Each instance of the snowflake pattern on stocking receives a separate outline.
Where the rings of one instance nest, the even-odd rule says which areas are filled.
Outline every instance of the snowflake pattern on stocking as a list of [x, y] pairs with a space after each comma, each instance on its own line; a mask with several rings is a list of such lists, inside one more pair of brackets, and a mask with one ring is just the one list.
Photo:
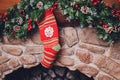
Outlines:
[[53, 36], [54, 30], [50, 25], [49, 27], [45, 28], [44, 33], [46, 37], [50, 37], [51, 38]]

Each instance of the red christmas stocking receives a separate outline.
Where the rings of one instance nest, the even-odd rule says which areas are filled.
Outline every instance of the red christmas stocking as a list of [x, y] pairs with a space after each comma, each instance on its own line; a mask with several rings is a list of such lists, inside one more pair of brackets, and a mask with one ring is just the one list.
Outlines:
[[42, 66], [47, 67], [45, 68], [49, 68], [53, 65], [52, 64], [56, 57], [57, 53], [60, 49], [59, 41], [58, 36], [58, 28], [55, 18], [51, 9], [49, 9], [45, 11], [44, 20], [39, 24], [39, 28], [41, 40], [43, 42], [44, 50], [44, 57], [42, 61], [41, 62]]

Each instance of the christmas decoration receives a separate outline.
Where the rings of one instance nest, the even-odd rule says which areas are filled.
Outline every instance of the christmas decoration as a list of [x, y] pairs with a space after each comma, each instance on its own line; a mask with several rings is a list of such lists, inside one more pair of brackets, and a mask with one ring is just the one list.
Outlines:
[[[13, 7], [13, 8], [8, 9], [7, 14], [6, 14], [8, 19], [10, 20], [6, 21], [5, 22], [5, 29], [4, 31], [6, 35], [7, 33], [8, 37], [12, 37], [24, 39], [26, 38], [35, 32], [36, 29], [37, 31], [37, 26], [38, 28], [36, 21], [37, 23], [38, 18], [43, 14], [44, 10], [43, 5], [43, 1], [37, 0], [21, 0], [21, 2]], [[7, 20], [6, 18], [5, 20]]]
[[120, 29], [119, 31], [120, 25], [120, 10], [119, 10], [113, 5], [107, 5], [103, 2], [105, 1], [99, 0], [73, 0], [75, 1], [72, 0], [68, 1], [61, 1], [59, 2], [61, 6], [61, 11], [62, 9], [63, 14], [68, 16], [67, 19], [67, 20], [72, 22], [73, 21], [78, 20], [80, 22], [80, 26], [81, 28], [86, 27], [91, 27], [95, 28], [98, 33], [98, 37], [101, 39], [105, 40], [106, 41], [110, 44], [114, 42], [115, 41], [120, 40]]
[[39, 28], [41, 40], [43, 42], [44, 50], [44, 57], [42, 61], [41, 62], [41, 63], [44, 67], [49, 68], [53, 65], [52, 64], [56, 57], [57, 52], [61, 49], [60, 48], [58, 36], [58, 27], [54, 16], [52, 11], [53, 9], [51, 11], [51, 8], [45, 11], [45, 12], [43, 21], [39, 23]]
[[[37, 28], [38, 20], [39, 20], [43, 19], [41, 18], [45, 10], [50, 8], [55, 11], [59, 10], [63, 13], [61, 15], [65, 17], [58, 17], [60, 18], [55, 20], [59, 21], [57, 22], [61, 21], [60, 24], [62, 24], [62, 21], [67, 22], [72, 22], [79, 21], [80, 25], [81, 28], [86, 27], [91, 27], [95, 28], [98, 33], [98, 37], [108, 42], [109, 43], [111, 43], [115, 41], [120, 40], [120, 10], [116, 9], [119, 8], [117, 4], [117, 8], [113, 5], [107, 4], [103, 1], [101, 0], [64, 0], [21, 0], [21, 2], [13, 7], [12, 9], [8, 9], [7, 13], [4, 13], [4, 18], [3, 16], [2, 20], [5, 24], [5, 26], [4, 33], [8, 35], [8, 37], [22, 38], [26, 38], [30, 35], [34, 33]], [[57, 18], [59, 15], [59, 13], [55, 15], [56, 17]], [[64, 20], [60, 20], [61, 18], [65, 19]], [[119, 0], [118, 1], [119, 4]], [[46, 31], [48, 31], [47, 29]]]

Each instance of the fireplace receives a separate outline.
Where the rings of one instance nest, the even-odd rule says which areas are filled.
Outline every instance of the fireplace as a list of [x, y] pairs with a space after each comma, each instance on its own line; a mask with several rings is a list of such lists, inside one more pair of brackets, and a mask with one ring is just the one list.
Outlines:
[[68, 68], [62, 67], [54, 66], [50, 69], [47, 69], [39, 65], [40, 66], [38, 66], [28, 69], [21, 68], [15, 71], [10, 74], [6, 75], [7, 76], [3, 79], [6, 80], [93, 80], [93, 78], [90, 78], [76, 70], [74, 71], [69, 70]]
[[[57, 56], [56, 61], [54, 64], [55, 65], [52, 69], [60, 68], [61, 71], [63, 69], [64, 69], [68, 71], [70, 70], [76, 70], [78, 71], [70, 71], [71, 72], [74, 74], [78, 73], [80, 77], [82, 75], [81, 73], [85, 74], [87, 77], [88, 75], [87, 79], [93, 77], [94, 79], [95, 80], [119, 80], [120, 78], [120, 56], [119, 52], [120, 48], [120, 43], [118, 42], [117, 42], [110, 46], [105, 42], [97, 38], [96, 32], [95, 30], [91, 28], [87, 28], [81, 29], [78, 27], [65, 27], [60, 30], [60, 42], [62, 47], [60, 51]], [[4, 42], [0, 43], [0, 80], [2, 80], [5, 76], [5, 79], [12, 78], [11, 76], [15, 77], [15, 75], [19, 75], [16, 77], [22, 78], [19, 76], [23, 76], [25, 75], [25, 77], [29, 76], [28, 73], [30, 73], [32, 74], [33, 78], [34, 76], [32, 73], [34, 72], [40, 73], [36, 75], [35, 76], [40, 75], [41, 77], [41, 69], [42, 71], [41, 66], [38, 66], [43, 58], [43, 46], [40, 40], [39, 35], [39, 31], [32, 36], [32, 37], [27, 39], [26, 41], [22, 41], [19, 39], [9, 39], [5, 36], [3, 37], [3, 41]], [[46, 72], [53, 72], [51, 69]], [[21, 75], [25, 72], [27, 74]], [[58, 67], [55, 66], [60, 66]], [[36, 67], [34, 68], [31, 67]], [[68, 69], [65, 68], [70, 68]]]

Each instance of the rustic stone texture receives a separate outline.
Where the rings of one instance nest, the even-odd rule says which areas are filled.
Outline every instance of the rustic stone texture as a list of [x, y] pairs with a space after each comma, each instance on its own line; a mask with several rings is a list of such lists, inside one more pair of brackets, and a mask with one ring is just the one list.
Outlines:
[[2, 51], [0, 49], [0, 56], [2, 56]]
[[8, 46], [3, 46], [2, 48], [6, 53], [16, 56], [20, 56], [22, 53], [22, 49], [18, 47]]
[[9, 66], [14, 70], [15, 70], [21, 66], [17, 58], [12, 58], [8, 63]]
[[60, 63], [66, 66], [73, 66], [74, 64], [74, 60], [68, 57], [60, 57], [58, 60]]
[[24, 46], [29, 46], [34, 45], [31, 39], [27, 39], [21, 44]]
[[36, 58], [32, 55], [22, 55], [20, 58], [20, 62], [21, 60], [22, 64], [26, 65], [29, 65], [33, 64], [37, 62]]
[[9, 43], [14, 45], [21, 44], [23, 41], [20, 39], [10, 38], [9, 41]]
[[[86, 28], [82, 29], [78, 28], [66, 27], [67, 28], [63, 28], [60, 33], [60, 42], [66, 44], [62, 46], [58, 60], [52, 65], [68, 67], [71, 69], [75, 69], [75, 66], [78, 65], [77, 69], [78, 69], [83, 73], [89, 76], [93, 76], [94, 77], [98, 80], [115, 80], [111, 78], [112, 76], [113, 77], [118, 80], [120, 80], [120, 64], [115, 61], [120, 61], [120, 43], [118, 42], [114, 44], [109, 48], [107, 44], [101, 40], [98, 39], [96, 33], [95, 35], [96, 31], [94, 29]], [[44, 56], [45, 55], [39, 53], [43, 53], [43, 47], [41, 44], [40, 38], [39, 36], [39, 32], [37, 32], [34, 36], [29, 39], [25, 40], [27, 41], [22, 41], [19, 39], [9, 39], [9, 42], [5, 36], [4, 39], [4, 43], [6, 43], [7, 44], [0, 43], [0, 72], [5, 72], [1, 75], [0, 73], [0, 77], [1, 76], [7, 75], [5, 73], [15, 70], [22, 66], [25, 68], [29, 68], [34, 66], [39, 65]], [[99, 68], [99, 72], [100, 71], [107, 73], [109, 75], [100, 74], [100, 73], [98, 74], [98, 68]], [[95, 63], [95, 64], [97, 68], [98, 66], [97, 70], [94, 66], [91, 65], [92, 64]], [[105, 53], [105, 55], [110, 56], [109, 58], [102, 55]], [[78, 36], [80, 41], [78, 44]], [[78, 34], [77, 35], [76, 28], [78, 32]], [[83, 61], [83, 65], [80, 65], [82, 63]], [[20, 47], [18, 46], [16, 45], [20, 45]], [[4, 54], [4, 50], [6, 53]], [[79, 65], [77, 63], [81, 63]], [[9, 54], [5, 55], [7, 53]], [[110, 74], [111, 77], [109, 77]], [[21, 53], [24, 52], [23, 54]], [[92, 54], [95, 53], [97, 54]], [[11, 48], [12, 46], [12, 50]], [[106, 49], [106, 53], [105, 51]], [[76, 56], [77, 54], [77, 58]], [[91, 63], [92, 61], [93, 63]], [[72, 48], [69, 48], [70, 47]], [[90, 65], [89, 64], [90, 62]]]
[[84, 64], [80, 65], [78, 65], [77, 68], [79, 71], [89, 76], [90, 77], [96, 76], [98, 74], [98, 70], [95, 68], [91, 66]]
[[40, 37], [40, 33], [38, 32], [34, 34], [31, 38], [34, 43], [39, 45], [42, 44], [41, 41]]
[[56, 61], [53, 65], [64, 67], [66, 66], [64, 65], [58, 61]]
[[44, 53], [43, 52], [43, 46], [27, 46], [26, 49], [25, 53], [32, 54]]
[[60, 54], [66, 56], [70, 56], [74, 54], [74, 52], [73, 48], [64, 48], [60, 50]]
[[3, 43], [8, 44], [9, 42], [8, 37], [7, 36], [3, 36]]
[[6, 62], [10, 60], [10, 59], [7, 55], [4, 55], [0, 56], [0, 64], [6, 63]]
[[103, 54], [105, 52], [105, 48], [100, 47], [93, 45], [82, 43], [81, 43], [78, 45], [82, 48], [88, 49], [90, 51], [94, 53]]
[[80, 40], [83, 42], [91, 44], [99, 45], [104, 46], [108, 46], [108, 45], [105, 41], [101, 40], [97, 37], [97, 31], [96, 33], [95, 29], [89, 28], [82, 28], [84, 29], [79, 30], [81, 29], [78, 30], [78, 35]]
[[78, 38], [76, 30], [72, 27], [68, 27], [64, 28], [61, 32], [61, 35], [59, 36], [62, 36], [64, 40], [62, 41], [66, 41], [63, 43], [67, 43], [68, 46], [71, 47], [77, 43], [78, 42]]
[[99, 74], [97, 78], [97, 80], [115, 80], [113, 78], [108, 76], [109, 75]]
[[34, 56], [36, 57], [38, 63], [40, 63], [44, 57], [43, 54], [39, 54]]
[[120, 60], [120, 42], [117, 42], [111, 46], [108, 51], [109, 54], [110, 52], [110, 57], [116, 59]]
[[0, 65], [0, 72], [5, 72], [9, 70], [10, 70], [9, 64], [8, 66], [5, 62], [4, 64]]
[[119, 80], [120, 78], [120, 64], [117, 63], [111, 59], [107, 57], [101, 55], [101, 56], [96, 57], [95, 63], [100, 69], [109, 74], [113, 76]]
[[78, 49], [76, 53], [77, 57], [78, 56], [80, 60], [81, 61], [85, 63], [87, 63], [87, 64], [92, 62], [93, 58], [92, 54], [87, 50], [84, 50]]

